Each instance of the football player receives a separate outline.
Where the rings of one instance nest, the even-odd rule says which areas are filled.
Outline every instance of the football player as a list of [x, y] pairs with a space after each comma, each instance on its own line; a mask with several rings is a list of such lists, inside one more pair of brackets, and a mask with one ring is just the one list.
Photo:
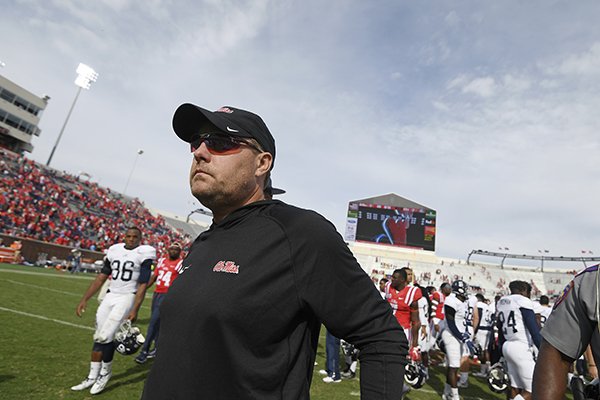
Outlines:
[[477, 307], [480, 317], [480, 322], [477, 328], [476, 338], [476, 342], [481, 346], [482, 352], [480, 359], [480, 373], [474, 373], [474, 376], [482, 377], [486, 377], [491, 366], [488, 348], [492, 337], [493, 325], [494, 318], [492, 317], [494, 312], [494, 307], [488, 303], [482, 294], [478, 293], [476, 296], [478, 300]]
[[[156, 286], [152, 299], [151, 316], [148, 328], [145, 342], [140, 353], [135, 359], [136, 362], [142, 364], [146, 362], [147, 358], [154, 358], [157, 352], [156, 341], [158, 337], [160, 324], [160, 306], [171, 285], [181, 270], [183, 259], [181, 256], [182, 248], [181, 244], [176, 242], [170, 245], [168, 249], [168, 256], [159, 259], [147, 286], [149, 287], [156, 282]], [[155, 345], [154, 349], [150, 350], [153, 341]]]
[[421, 326], [418, 343], [421, 353], [421, 358], [425, 375], [425, 380], [429, 377], [428, 373], [429, 359], [428, 354], [431, 342], [430, 322], [431, 308], [431, 302], [427, 288], [416, 285], [415, 286], [421, 290], [422, 297], [417, 302], [419, 310], [419, 318]]
[[461, 364], [461, 356], [466, 349], [471, 355], [476, 350], [470, 334], [467, 329], [467, 320], [468, 306], [467, 302], [468, 294], [468, 287], [466, 283], [460, 279], [452, 283], [451, 288], [452, 293], [446, 298], [444, 303], [445, 323], [441, 334], [446, 353], [448, 366], [445, 387], [442, 395], [442, 399], [447, 400], [459, 400], [458, 383], [458, 370]]
[[[469, 294], [467, 300], [467, 312], [466, 317], [467, 331], [470, 336], [470, 340], [474, 341], [476, 336], [477, 328], [479, 324], [480, 316], [477, 305], [478, 301], [477, 297], [473, 294]], [[468, 387], [468, 376], [470, 369], [471, 362], [468, 356], [473, 355], [468, 349], [463, 349], [463, 356], [461, 363], [458, 387], [464, 388]]]
[[386, 298], [389, 303], [398, 322], [404, 330], [406, 336], [410, 347], [409, 355], [412, 360], [416, 361], [420, 359], [420, 350], [418, 345], [418, 341], [420, 325], [418, 305], [418, 301], [422, 296], [421, 290], [409, 284], [407, 272], [408, 268], [397, 269], [392, 273], [391, 281], [386, 284]]
[[549, 304], [549, 300], [548, 296], [545, 295], [541, 295], [539, 301], [539, 305], [536, 309], [536, 317], [539, 313], [539, 321], [540, 329], [544, 327], [546, 321], [550, 315], [552, 309]]
[[433, 318], [432, 318], [434, 329], [435, 330], [431, 333], [437, 338], [441, 330], [440, 324], [444, 319], [444, 305], [445, 299], [451, 292], [451, 285], [446, 282], [440, 285], [439, 291], [433, 292], [431, 299], [433, 311]]
[[509, 286], [511, 294], [503, 297], [498, 302], [496, 308], [496, 316], [499, 333], [499, 340], [506, 363], [511, 385], [511, 399], [526, 400], [531, 399], [533, 373], [535, 366], [534, 352], [532, 346], [539, 348], [541, 341], [540, 333], [533, 309], [533, 303], [528, 296], [529, 290], [529, 283], [522, 281], [511, 281]]
[[566, 389], [568, 373], [573, 362], [583, 354], [590, 345], [596, 361], [600, 361], [600, 340], [598, 320], [600, 316], [599, 308], [600, 288], [600, 275], [599, 266], [595, 265], [587, 268], [576, 275], [565, 288], [561, 296], [555, 303], [552, 311], [541, 333], [543, 339], [533, 381], [533, 400], [563, 400]]
[[96, 317], [96, 329], [93, 336], [93, 347], [89, 375], [79, 384], [70, 388], [75, 391], [80, 391], [91, 387], [90, 394], [96, 394], [102, 392], [112, 375], [112, 362], [115, 350], [114, 336], [124, 319], [135, 321], [145, 295], [147, 283], [150, 278], [152, 264], [156, 257], [156, 251], [153, 247], [146, 245], [140, 245], [141, 239], [141, 230], [135, 226], [127, 229], [125, 236], [124, 243], [115, 244], [108, 249], [102, 270], [86, 291], [76, 309], [76, 315], [80, 317], [85, 312], [88, 300], [97, 292], [107, 279], [111, 276], [108, 291], [97, 310]]

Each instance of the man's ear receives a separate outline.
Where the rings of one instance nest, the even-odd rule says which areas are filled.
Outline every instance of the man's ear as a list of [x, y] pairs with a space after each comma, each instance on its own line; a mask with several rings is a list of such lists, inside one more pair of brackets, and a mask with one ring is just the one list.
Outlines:
[[256, 170], [255, 175], [258, 176], [267, 174], [270, 171], [273, 160], [272, 154], [271, 154], [267, 152], [263, 152], [256, 157]]

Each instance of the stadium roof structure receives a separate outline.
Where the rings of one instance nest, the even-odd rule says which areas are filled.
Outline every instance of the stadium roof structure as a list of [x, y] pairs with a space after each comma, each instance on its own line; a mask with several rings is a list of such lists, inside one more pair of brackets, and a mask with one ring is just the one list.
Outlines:
[[596, 262], [600, 261], [600, 257], [593, 257], [591, 256], [587, 257], [577, 256], [573, 257], [563, 256], [553, 256], [543, 255], [539, 256], [535, 255], [519, 254], [512, 254], [505, 252], [488, 251], [478, 249], [480, 250], [472, 250], [469, 254], [466, 261], [468, 265], [472, 255], [477, 255], [501, 258], [500, 267], [504, 269], [504, 263], [505, 259], [536, 260], [541, 261], [541, 271], [544, 272], [544, 262], [547, 261], [574, 262], [582, 262], [585, 268], [587, 268], [587, 262]]
[[187, 219], [171, 212], [156, 209], [148, 208], [149, 211], [154, 215], [160, 215], [164, 218], [166, 223], [176, 230], [180, 230], [189, 235], [193, 238], [197, 237], [200, 233], [208, 229], [211, 223], [196, 220], [194, 219]]
[[431, 208], [415, 202], [400, 196], [393, 193], [388, 194], [364, 199], [350, 201], [350, 203], [355, 203], [376, 204], [384, 206], [395, 207], [412, 208], [427, 209], [431, 209]]

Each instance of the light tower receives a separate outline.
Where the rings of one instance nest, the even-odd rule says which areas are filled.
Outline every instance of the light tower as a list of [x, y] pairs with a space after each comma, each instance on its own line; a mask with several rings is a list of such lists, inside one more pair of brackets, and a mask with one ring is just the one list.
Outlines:
[[58, 137], [53, 147], [46, 165], [49, 166], [58, 145], [65, 129], [78, 98], [82, 89], [88, 90], [92, 83], [96, 81], [98, 77], [98, 73], [92, 68], [86, 64], [80, 63], [76, 71], [78, 75], [74, 83], [78, 86], [77, 92], [73, 102], [65, 120]]

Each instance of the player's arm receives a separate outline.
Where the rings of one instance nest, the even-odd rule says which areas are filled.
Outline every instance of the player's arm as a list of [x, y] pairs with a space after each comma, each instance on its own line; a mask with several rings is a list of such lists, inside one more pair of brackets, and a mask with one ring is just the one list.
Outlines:
[[100, 273], [90, 285], [84, 294], [82, 298], [76, 308], [76, 316], [81, 317], [86, 308], [87, 303], [92, 296], [101, 288], [104, 283], [108, 278], [112, 271], [109, 260], [105, 259], [103, 267]]
[[418, 345], [419, 331], [421, 327], [421, 322], [419, 316], [419, 308], [417, 302], [413, 302], [410, 306], [411, 328], [412, 341], [411, 346], [416, 348]]
[[480, 320], [480, 316], [481, 314], [479, 310], [480, 310], [476, 305], [473, 309], [473, 316], [472, 320], [473, 332], [473, 336], [472, 340], [474, 338], [479, 326]]
[[143, 302], [152, 271], [152, 267], [153, 259], [147, 259], [142, 262], [140, 269], [140, 274], [138, 278], [138, 282], [134, 304], [127, 318], [133, 322], [137, 319], [137, 315], [141, 306]]
[[598, 372], [595, 360], [593, 356], [591, 345], [586, 348], [586, 349], [584, 353], [584, 357], [588, 365], [588, 370], [589, 374], [593, 379], [598, 378]]
[[481, 307], [477, 307], [477, 309], [479, 317], [478, 319], [479, 319], [476, 325], [474, 325], [474, 332], [476, 333], [479, 329], [479, 327], [481, 323], [481, 317], [483, 314], [483, 308]]
[[157, 274], [155, 273], [153, 273], [150, 278], [150, 279], [147, 284], [146, 289], [146, 290], [148, 289], [156, 282], [157, 278]]
[[437, 312], [439, 304], [439, 298], [437, 294], [437, 292], [435, 292], [432, 297], [431, 300], [432, 306], [431, 308], [433, 316], [434, 328], [436, 332], [439, 332], [439, 320], [437, 317]]
[[533, 383], [532, 400], [562, 400], [566, 391], [567, 380], [566, 377], [569, 371], [570, 366], [574, 360], [563, 354], [553, 346], [545, 340], [542, 340], [541, 346], [533, 377]]
[[539, 350], [541, 343], [541, 338], [539, 326], [536, 320], [535, 314], [532, 309], [524, 308], [520, 308], [521, 313], [524, 324], [526, 328], [529, 332], [534, 343]]
[[459, 331], [458, 327], [456, 326], [455, 319], [456, 310], [452, 306], [444, 305], [445, 316], [446, 324], [451, 333], [455, 338], [461, 342], [464, 342], [463, 333]]

